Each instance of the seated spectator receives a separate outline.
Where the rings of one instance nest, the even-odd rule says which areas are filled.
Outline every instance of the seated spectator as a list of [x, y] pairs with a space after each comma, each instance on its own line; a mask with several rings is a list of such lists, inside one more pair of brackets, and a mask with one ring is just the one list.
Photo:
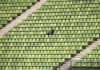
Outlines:
[[45, 34], [49, 35], [52, 35], [54, 33], [54, 29], [51, 27], [50, 31]]

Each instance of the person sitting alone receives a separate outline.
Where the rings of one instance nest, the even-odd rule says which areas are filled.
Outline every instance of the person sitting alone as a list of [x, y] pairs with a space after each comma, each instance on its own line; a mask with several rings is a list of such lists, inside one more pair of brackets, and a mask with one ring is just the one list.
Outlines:
[[54, 29], [51, 27], [50, 31], [45, 34], [49, 35], [52, 35], [54, 33]]

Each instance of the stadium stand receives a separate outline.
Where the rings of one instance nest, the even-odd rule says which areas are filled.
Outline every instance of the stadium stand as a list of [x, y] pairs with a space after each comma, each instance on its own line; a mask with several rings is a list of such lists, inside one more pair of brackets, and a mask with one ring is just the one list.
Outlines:
[[40, 0], [0, 0], [0, 30], [2, 28], [13, 20], [17, 17], [20, 16], [21, 12], [22, 13], [33, 5], [39, 1]]
[[[0, 39], [0, 70], [9, 70], [13, 69], [18, 70], [56, 70], [57, 67], [61, 65], [66, 61], [73, 57], [89, 44], [95, 40], [95, 39], [100, 37], [99, 35], [100, 31], [99, 15], [99, 6], [100, 0], [57, 0], [47, 0], [47, 2], [42, 5], [39, 9], [35, 11], [24, 20], [8, 32], [1, 38]], [[46, 35], [46, 32], [48, 32], [51, 25], [53, 27], [55, 31], [53, 35]]]
[[80, 59], [81, 60], [76, 60], [76, 63], [72, 63], [71, 66], [72, 66], [71, 70], [78, 70], [76, 69], [81, 70], [100, 70], [100, 54], [99, 56], [100, 52], [100, 42], [99, 45], [93, 48], [93, 50], [88, 52], [88, 54], [87, 54]]

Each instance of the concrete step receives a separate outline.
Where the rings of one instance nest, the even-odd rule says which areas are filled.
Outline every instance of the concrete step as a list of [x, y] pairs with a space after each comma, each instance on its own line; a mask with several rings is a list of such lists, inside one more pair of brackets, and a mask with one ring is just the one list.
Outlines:
[[[71, 58], [72, 62], [74, 60], [74, 62], [73, 63], [77, 62], [75, 60], [80, 59], [81, 59], [83, 55], [85, 55], [95, 47], [97, 46], [100, 41], [100, 39], [97, 39], [97, 41], [95, 41], [90, 45], [89, 45], [84, 49], [81, 51], [79, 51], [81, 52], [75, 55], [75, 56]], [[70, 67], [70, 61], [71, 60], [67, 61], [61, 66], [60, 65], [60, 70], [68, 70]], [[59, 70], [59, 68], [56, 69]]]

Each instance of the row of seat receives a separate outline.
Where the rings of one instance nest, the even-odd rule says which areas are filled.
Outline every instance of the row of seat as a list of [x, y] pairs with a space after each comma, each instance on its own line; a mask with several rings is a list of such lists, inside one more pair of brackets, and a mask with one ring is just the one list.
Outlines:
[[53, 67], [47, 67], [49, 66], [43, 67], [45, 66], [39, 67], [35, 66], [37, 67], [33, 66], [9, 66], [5, 67], [7, 66], [4, 66], [0, 67], [0, 69], [7, 70], [11, 69], [9, 70], [13, 69], [17, 70], [15, 69], [20, 70], [18, 69], [22, 70], [26, 70], [24, 69], [29, 70], [53, 70]]
[[91, 63], [78, 63], [73, 66], [77, 67], [100, 67], [100, 61], [99, 63], [95, 62]]
[[56, 1], [46, 1], [48, 2], [44, 4], [47, 5], [55, 5], [64, 4], [62, 5], [66, 4], [70, 5], [68, 4], [78, 4], [76, 5], [81, 4], [85, 4], [92, 3], [96, 3], [100, 2], [100, 0], [97, 0], [93, 1], [95, 0], [91, 1], [78, 1], [80, 0], [76, 1], [58, 1], [54, 0]]
[[[60, 34], [87, 34], [100, 33], [100, 30], [95, 30], [97, 31], [93, 30], [83, 30], [85, 31], [81, 30], [73, 31], [75, 30], [71, 31], [73, 30], [69, 31], [71, 30], [67, 31], [55, 30], [54, 34], [57, 34], [55, 35]], [[45, 36], [47, 31], [48, 33], [48, 30], [44, 31], [25, 31], [13, 32], [8, 32], [12, 34], [12, 35], [17, 34], [17, 35], [20, 34], [38, 34], [42, 35], [45, 34]]]
[[[7, 14], [7, 13], [9, 14], [12, 13], [10, 14], [15, 13], [22, 13], [22, 10], [6, 10], [8, 11], [4, 10], [6, 11], [0, 11], [1, 14], [5, 14], [3, 13]], [[3, 19], [2, 17], [1, 19]], [[5, 18], [6, 18], [6, 17], [5, 16]]]
[[[85, 1], [79, 0], [75, 1], [71, 0], [67, 0], [67, 1], [66, 0], [62, 0], [62, 1], [61, 0], [57, 0], [53, 1], [54, 0], [49, 0], [47, 1], [54, 2], [59, 2], [57, 1], [63, 2], [65, 1], [68, 2], [77, 2], [75, 3], [79, 2], [83, 2], [81, 3], [87, 2], [96, 2], [94, 1], [99, 2], [100, 0], [94, 0], [90, 1], [84, 0]], [[90, 4], [91, 4], [92, 3], [90, 3]]]
[[71, 58], [71, 55], [69, 54], [33, 54], [35, 55], [31, 54], [20, 54], [22, 53], [18, 54], [14, 55], [16, 54], [3, 54], [5, 55], [1, 54], [0, 56], [2, 57], [0, 57], [1, 59], [4, 58]]
[[37, 0], [20, 0], [22, 1], [18, 0], [1, 0], [0, 2], [3, 3], [13, 3], [18, 2], [16, 3], [27, 2], [34, 2], [32, 1], [37, 2]]
[[[5, 55], [6, 54], [16, 54], [14, 55], [22, 53], [20, 54], [30, 54], [37, 55], [42, 54], [46, 54], [50, 55], [50, 54], [54, 55], [55, 54], [76, 54], [76, 50], [69, 50], [71, 51], [67, 50], [65, 51], [63, 50], [59, 51], [55, 50], [56, 51], [52, 50], [54, 51], [47, 50], [45, 51], [43, 50], [35, 51], [31, 50], [30, 52], [30, 50], [26, 51], [22, 50], [24, 51], [17, 51], [19, 50], [15, 51], [17, 50], [10, 51], [6, 50], [7, 51], [0, 51], [0, 54]], [[11, 53], [9, 53], [9, 52], [10, 52]]]
[[6, 33], [4, 37], [2, 38], [6, 39], [13, 38], [14, 39], [18, 38], [22, 39], [27, 38], [99, 38], [99, 34], [93, 34], [95, 33], [91, 34], [76, 34], [72, 35], [74, 34], [68, 34], [70, 35], [66, 34], [64, 34], [60, 35], [62, 34], [49, 35], [50, 36], [46, 35], [42, 35], [38, 34], [40, 35], [30, 34], [31, 35], [27, 34], [22, 34], [24, 33], [20, 34], [17, 34], [17, 32], [11, 35], [9, 34], [11, 33]]
[[45, 18], [41, 17], [31, 17], [27, 18], [29, 21], [34, 19], [37, 20], [38, 20], [51, 19], [52, 20], [53, 19], [55, 20], [64, 19], [62, 20], [67, 19], [77, 19], [75, 18], [79, 19], [83, 19], [86, 21], [89, 21], [84, 19], [95, 19], [93, 20], [95, 20], [99, 18], [98, 16], [76, 16], [66, 15], [64, 16], [52, 16], [54, 17], [48, 16], [43, 17]]
[[57, 58], [59, 59], [55, 58], [57, 59], [48, 59], [50, 58], [46, 59], [42, 58], [41, 59], [29, 58], [26, 59], [22, 58], [18, 59], [10, 58], [11, 59], [7, 58], [9, 59], [0, 59], [0, 62], [7, 62], [11, 61], [14, 62], [19, 62], [17, 61], [21, 62], [25, 61], [23, 62], [40, 62], [38, 63], [42, 62], [46, 62], [44, 63], [49, 62], [62, 62], [66, 60], [62, 58], [62, 59]]
[[[67, 9], [65, 5], [65, 7], [64, 8], [48, 8], [42, 9], [42, 8], [38, 10], [41, 10], [46, 11], [44, 10], [51, 11], [56, 10], [59, 11], [59, 9], [64, 10], [64, 11], [68, 10], [67, 11], [71, 10], [69, 11], [86, 11], [86, 10], [90, 11], [94, 11], [100, 9], [98, 7], [94, 7], [90, 8], [91, 7], [83, 8], [68, 8]], [[51, 10], [51, 9], [52, 9], [53, 10]], [[65, 8], [66, 9], [66, 10], [65, 9]]]
[[[65, 25], [61, 26], [59, 24], [58, 27], [55, 27], [58, 25], [53, 24], [51, 24], [53, 26], [54, 25], [54, 27], [53, 27], [55, 31], [60, 31], [61, 33], [63, 29], [63, 33], [66, 29], [66, 31], [71, 31], [69, 32], [77, 30], [78, 32], [80, 28], [81, 31], [88, 31], [86, 30], [91, 31], [89, 30], [93, 31], [92, 30], [98, 31], [100, 28], [99, 26], [91, 26], [81, 27], [83, 26], [77, 27], [76, 26], [74, 27], [75, 26], [71, 27], [66, 26], [68, 25], [64, 26]], [[22, 27], [17, 27], [11, 30], [10, 32], [20, 31], [21, 32], [29, 31], [30, 30], [34, 32], [37, 31], [37, 32], [40, 31], [44, 31], [42, 32], [47, 31], [48, 31], [50, 26], [50, 24], [49, 25], [45, 25], [44, 27], [42, 26], [41, 25], [39, 29], [39, 25], [37, 24], [35, 25], [30, 26], [32, 25], [30, 25], [26, 26], [28, 25], [23, 26], [25, 25], [19, 25]], [[29, 27], [31, 28], [28, 28]]]
[[[7, 42], [3, 43], [3, 46], [67, 46], [65, 45], [70, 46], [85, 46], [86, 45], [87, 47], [88, 43], [86, 42], [77, 42], [71, 41], [73, 42], [33, 42], [35, 43], [31, 42], [17, 42], [19, 43], [15, 42]], [[2, 46], [2, 45], [1, 44], [1, 46]]]
[[[34, 20], [33, 22], [33, 20], [29, 22], [26, 21], [27, 23], [45, 23], [43, 24], [50, 23], [84, 23], [82, 22], [87, 23], [89, 22], [92, 23], [94, 22], [97, 23], [100, 21], [99, 19], [58, 19], [60, 20], [54, 19], [49, 20], [51, 19], [42, 19], [44, 20], [40, 19], [42, 20]], [[24, 22], [25, 22], [25, 21], [24, 21]]]
[[[34, 38], [33, 39], [32, 38], [31, 39], [26, 37], [26, 38], [20, 39], [20, 38], [12, 39], [12, 38], [9, 38], [9, 39], [1, 39], [0, 42], [55, 42], [56, 41], [56, 42], [66, 42], [67, 41], [71, 42], [71, 41], [76, 41], [77, 42], [77, 41], [89, 41], [90, 42], [91, 41], [91, 42], [93, 41], [93, 38], [45, 38], [45, 39], [44, 38], [40, 38], [40, 39], [35, 38], [35, 39]], [[27, 38], [27, 39], [26, 38]]]
[[[0, 14], [0, 17], [16, 17], [18, 15], [16, 14]], [[0, 24], [3, 22], [2, 19]], [[4, 22], [6, 22], [5, 20]]]
[[[24, 6], [26, 7], [23, 6], [21, 7], [3, 7], [1, 8], [2, 12], [4, 10], [23, 10], [21, 9], [25, 10], [29, 7]], [[8, 14], [0, 14], [1, 16], [4, 15], [10, 15]]]
[[11, 21], [12, 19], [12, 17], [7, 17], [9, 18], [1, 18], [0, 21], [6, 21], [4, 20]]
[[0, 47], [0, 51], [5, 51], [3, 50], [10, 51], [10, 49], [13, 49], [13, 51], [16, 50], [16, 51], [20, 50], [18, 51], [22, 50], [23, 51], [24, 50], [29, 51], [27, 50], [35, 51], [39, 51], [37, 50], [42, 51], [40, 50], [46, 51], [50, 50], [54, 51], [58, 50], [56, 51], [60, 51], [64, 50], [62, 51], [71, 50], [82, 50], [82, 46], [45, 46], [47, 47], [41, 46], [43, 47], [37, 46], [38, 47], [34, 46], [25, 46], [27, 47], [19, 46], [11, 46], [7, 47], [4, 46]]
[[51, 16], [57, 15], [55, 16], [59, 15], [57, 16], [61, 15], [65, 16], [63, 15], [69, 15], [73, 16], [78, 15], [83, 15], [81, 16], [86, 15], [93, 15], [93, 14], [97, 16], [99, 13], [100, 15], [100, 12], [96, 11], [80, 11], [79, 12], [77, 11], [78, 12], [74, 11], [67, 12], [69, 11], [63, 12], [40, 12], [36, 10], [37, 12], [38, 13], [35, 12], [29, 15], [36, 17], [38, 16], [42, 17], [40, 16], [48, 16], [53, 15]]
[[[60, 6], [52, 5], [48, 5], [50, 6], [43, 4], [42, 8], [46, 9], [47, 8], [59, 8], [63, 7], [64, 9], [64, 6], [69, 8], [73, 7], [71, 8], [81, 8], [90, 7], [88, 8], [92, 7], [96, 7], [100, 5], [98, 4], [93, 3], [90, 3], [86, 4], [77, 4], [79, 5], [75, 4], [71, 4], [67, 5], [68, 4], [62, 4], [61, 6], [59, 5]], [[75, 2], [76, 2], [76, 1], [75, 0]]]
[[48, 66], [50, 67], [53, 66], [58, 65], [58, 63], [51, 63], [53, 62], [49, 63], [51, 62], [45, 63], [46, 62], [42, 63], [44, 62], [40, 63], [30, 63], [26, 62], [25, 64], [25, 62], [21, 63], [20, 61], [20, 63], [14, 62], [11, 63], [11, 62], [7, 63], [0, 63], [0, 66], [4, 66], [8, 65], [13, 66], [35, 66], [33, 67], [38, 66], [42, 66], [40, 67], [45, 66], [49, 67]]
[[[84, 13], [89, 12], [87, 13], [96, 11], [100, 8], [94, 8], [96, 7], [90, 8], [86, 7], [88, 8], [65, 8], [67, 9], [63, 8], [53, 8], [41, 9], [35, 10], [38, 12], [51, 12], [52, 13], [58, 11], [56, 12], [71, 12], [69, 11], [74, 12], [78, 12], [76, 13], [80, 12], [84, 12], [82, 11], [86, 12]], [[66, 13], [66, 14], [67, 14], [68, 13]]]
[[[95, 25], [94, 22], [85, 22], [87, 23], [83, 22], [79, 23], [80, 22], [76, 23], [78, 22], [74, 23], [62, 23], [64, 22], [60, 23], [55, 23], [51, 21], [49, 21], [49, 23], [41, 23], [39, 22], [38, 24], [31, 21], [23, 21], [23, 23], [19, 23], [19, 25], [17, 26], [15, 26], [15, 28], [22, 27], [20, 28], [25, 27], [30, 27], [30, 29], [32, 25], [32, 27], [36, 28], [38, 26], [39, 27], [43, 27], [44, 26], [45, 27], [49, 25], [50, 26], [51, 25], [52, 26], [61, 26], [59, 28], [63, 26], [64, 27], [65, 26], [66, 27], [70, 27], [71, 28], [75, 27], [82, 28], [80, 27], [85, 28], [92, 27], [93, 26], [98, 26], [98, 27], [95, 28], [97, 28], [100, 26], [97, 25], [100, 25], [99, 22], [95, 22]], [[81, 27], [84, 26], [86, 27]], [[59, 27], [55, 27], [57, 28]], [[50, 23], [50, 22], [51, 22], [52, 23]], [[35, 24], [32, 24], [33, 23]], [[34, 26], [35, 26], [36, 27], [34, 27]]]
[[26, 7], [24, 6], [28, 7], [26, 6], [32, 6], [32, 3], [31, 2], [27, 3], [29, 2], [23, 3], [19, 3], [13, 2], [15, 3], [8, 3], [0, 4], [0, 5], [2, 8], [5, 7]]

